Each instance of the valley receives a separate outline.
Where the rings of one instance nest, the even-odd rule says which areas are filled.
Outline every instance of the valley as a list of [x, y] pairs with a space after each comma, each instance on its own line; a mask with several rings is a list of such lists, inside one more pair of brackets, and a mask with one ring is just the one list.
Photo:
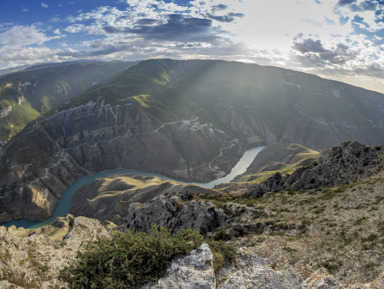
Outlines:
[[122, 168], [160, 173], [185, 181], [209, 182], [229, 172], [249, 146], [269, 144], [276, 142], [288, 143], [295, 142], [316, 150], [323, 149], [349, 139], [356, 139], [367, 144], [383, 143], [382, 129], [383, 123], [382, 109], [384, 102], [381, 94], [301, 73], [277, 68], [223, 61], [200, 60], [182, 61], [164, 59], [143, 61], [129, 68], [106, 84], [97, 85], [34, 121], [2, 148], [0, 155], [0, 181], [6, 206], [0, 214], [0, 221], [24, 218], [41, 220], [50, 216], [58, 200], [70, 184], [80, 177], [109, 169]]
[[[58, 275], [64, 264], [73, 261], [82, 241], [110, 240], [119, 232], [150, 232], [153, 225], [176, 231], [191, 228], [208, 244], [196, 249], [195, 254], [214, 255], [205, 263], [207, 272], [195, 274], [201, 278], [210, 274], [203, 282], [212, 288], [236, 288], [234, 284], [258, 284], [259, 288], [271, 284], [285, 288], [321, 288], [325, 284], [339, 288], [382, 288], [384, 267], [381, 254], [384, 244], [382, 212], [383, 206], [384, 114], [384, 95], [342, 83], [287, 69], [226, 61], [154, 59], [129, 64], [111, 63], [109, 68], [93, 76], [98, 80], [80, 88], [73, 83], [73, 93], [56, 94], [49, 92], [52, 98], [48, 109], [42, 109], [43, 98], [32, 99], [31, 85], [4, 84], [0, 91], [1, 119], [10, 122], [22, 105], [34, 110], [6, 140], [0, 149], [0, 222], [7, 226], [0, 226], [0, 285], [16, 284], [22, 288], [54, 288], [61, 285]], [[234, 250], [239, 264], [220, 263], [224, 273], [219, 274], [214, 242], [222, 242]], [[47, 69], [70, 67], [71, 75], [79, 64], [61, 64], [34, 68], [27, 71], [0, 77], [11, 83], [11, 76], [20, 78], [27, 72], [35, 77]], [[161, 285], [175, 281], [160, 280]]]

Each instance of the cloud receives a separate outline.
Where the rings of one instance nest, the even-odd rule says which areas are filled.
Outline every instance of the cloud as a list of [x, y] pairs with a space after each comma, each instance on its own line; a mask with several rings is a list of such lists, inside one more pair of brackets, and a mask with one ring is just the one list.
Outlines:
[[229, 7], [228, 6], [223, 4], [220, 4], [212, 6], [212, 11], [216, 11], [225, 10]]
[[108, 33], [121, 33], [136, 34], [146, 39], [154, 39], [168, 41], [207, 41], [211, 42], [215, 37], [211, 32], [210, 29], [212, 25], [212, 21], [208, 19], [189, 17], [184, 16], [180, 14], [172, 14], [166, 16], [165, 22], [152, 19], [141, 19], [135, 23], [134, 27], [127, 27], [123, 28], [119, 27], [109, 26], [104, 27], [104, 31]]
[[236, 20], [236, 18], [243, 17], [244, 17], [244, 14], [242, 13], [232, 13], [232, 12], [226, 15], [220, 16], [216, 16], [212, 14], [207, 14], [208, 17], [214, 20], [221, 22], [232, 22]]
[[379, 7], [383, 5], [383, 3], [379, 1], [366, 0], [359, 3], [358, 4], [357, 0], [339, 0], [337, 4], [337, 6], [345, 6], [347, 7], [354, 12], [369, 11], [374, 11]]
[[46, 8], [50, 7], [49, 6], [49, 5], [45, 3], [41, 3], [41, 7]]
[[357, 0], [339, 0], [337, 4], [337, 5], [342, 6], [349, 5], [357, 2], [355, 1]]
[[24, 13], [29, 11], [29, 9], [25, 7], [23, 7], [21, 11], [24, 12]]
[[354, 59], [356, 57], [356, 53], [350, 50], [348, 46], [342, 43], [339, 43], [334, 47], [326, 49], [320, 40], [313, 40], [312, 38], [304, 39], [303, 40], [294, 42], [292, 48], [296, 51], [300, 53], [295, 58], [303, 65], [311, 67], [315, 66], [316, 67], [337, 66], [346, 64], [350, 60]]
[[49, 37], [43, 32], [35, 26], [31, 25], [32, 26], [14, 26], [4, 32], [0, 34], [0, 51], [4, 51], [10, 49], [16, 49], [30, 45], [35, 45], [33, 44], [41, 45], [48, 41], [54, 39], [59, 38], [59, 36]]

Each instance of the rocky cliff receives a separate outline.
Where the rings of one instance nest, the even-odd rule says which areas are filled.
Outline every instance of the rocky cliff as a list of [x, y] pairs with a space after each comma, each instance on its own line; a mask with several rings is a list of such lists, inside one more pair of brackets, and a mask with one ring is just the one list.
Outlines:
[[287, 174], [276, 173], [265, 181], [259, 184], [255, 184], [248, 194], [256, 197], [264, 195], [267, 192], [286, 190], [304, 190], [334, 186], [345, 184], [366, 178], [376, 174], [383, 170], [384, 146], [380, 145], [371, 146], [367, 146], [355, 141], [351, 141], [342, 143], [338, 146], [327, 149], [321, 152], [317, 161], [297, 169], [291, 175]]
[[211, 125], [201, 123], [195, 118], [160, 124], [152, 119], [135, 100], [128, 100], [123, 104], [113, 107], [104, 103], [102, 98], [96, 103], [91, 102], [85, 105], [65, 110], [51, 116], [42, 118], [31, 124], [16, 138], [9, 143], [0, 153], [1, 167], [2, 204], [5, 209], [2, 210], [1, 221], [14, 218], [44, 219], [52, 213], [57, 201], [68, 186], [78, 178], [90, 173], [117, 168], [125, 168], [163, 173], [184, 180], [208, 181], [223, 175], [231, 169], [245, 150], [245, 144]]
[[371, 144], [384, 142], [382, 112], [384, 100], [381, 94], [368, 91], [348, 85], [297, 72], [276, 68], [221, 61], [178, 61], [166, 59], [144, 61], [130, 68], [107, 84], [95, 86], [82, 95], [32, 123], [0, 151], [0, 182], [2, 201], [0, 205], [0, 221], [18, 218], [43, 219], [50, 215], [58, 199], [69, 185], [80, 176], [108, 169], [124, 168], [163, 173], [182, 180], [207, 182], [228, 173], [249, 145], [279, 142], [294, 142], [316, 149], [324, 149], [343, 140], [355, 139]]
[[103, 83], [124, 71], [124, 70], [134, 63], [112, 62], [106, 62], [98, 63], [90, 62], [86, 63], [76, 62], [68, 62], [64, 63], [58, 63], [35, 66], [24, 70], [6, 75], [0, 77], [0, 141], [6, 142], [25, 127], [28, 123], [44, 113], [80, 94], [96, 84]]

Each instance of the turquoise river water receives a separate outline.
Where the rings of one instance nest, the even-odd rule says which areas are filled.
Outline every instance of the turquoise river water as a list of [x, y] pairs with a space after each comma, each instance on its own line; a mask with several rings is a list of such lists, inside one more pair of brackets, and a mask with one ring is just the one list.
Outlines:
[[[44, 221], [31, 221], [26, 219], [14, 220], [1, 224], [0, 226], [4, 226], [9, 227], [13, 225], [17, 227], [32, 228], [37, 228], [45, 225], [51, 222], [58, 217], [66, 215], [70, 212], [72, 197], [78, 189], [79, 189], [84, 185], [98, 178], [104, 178], [110, 175], [118, 175], [131, 174], [149, 176], [156, 176], [164, 180], [169, 180], [185, 184], [187, 183], [159, 174], [133, 170], [123, 169], [115, 169], [97, 173], [93, 175], [83, 177], [75, 181], [64, 193], [61, 199], [59, 199], [56, 207], [51, 217]], [[248, 167], [256, 156], [265, 146], [259, 146], [247, 150], [239, 161], [229, 174], [223, 177], [207, 183], [202, 183], [194, 182], [193, 184], [208, 188], [211, 188], [220, 183], [227, 183], [234, 179], [237, 176], [245, 172]]]

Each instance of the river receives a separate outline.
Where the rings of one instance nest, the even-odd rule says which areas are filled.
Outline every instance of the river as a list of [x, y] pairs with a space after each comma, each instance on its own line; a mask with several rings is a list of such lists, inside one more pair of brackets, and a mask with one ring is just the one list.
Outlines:
[[[164, 180], [169, 180], [185, 184], [187, 183], [159, 174], [141, 171], [122, 169], [116, 169], [101, 172], [88, 176], [83, 177], [75, 181], [64, 193], [61, 199], [59, 199], [56, 207], [51, 217], [44, 221], [31, 221], [26, 219], [14, 220], [1, 224], [0, 225], [1, 226], [9, 227], [13, 225], [17, 227], [31, 228], [37, 228], [48, 224], [58, 217], [68, 214], [70, 211], [72, 197], [78, 189], [79, 189], [84, 185], [98, 178], [104, 178], [113, 175], [119, 175], [130, 174], [150, 176], [156, 176]], [[207, 188], [211, 188], [220, 183], [227, 183], [234, 179], [237, 176], [244, 173], [253, 160], [260, 151], [266, 147], [260, 146], [258, 147], [250, 148], [244, 153], [242, 157], [229, 174], [223, 177], [207, 183], [201, 183], [195, 182], [194, 184]]]

